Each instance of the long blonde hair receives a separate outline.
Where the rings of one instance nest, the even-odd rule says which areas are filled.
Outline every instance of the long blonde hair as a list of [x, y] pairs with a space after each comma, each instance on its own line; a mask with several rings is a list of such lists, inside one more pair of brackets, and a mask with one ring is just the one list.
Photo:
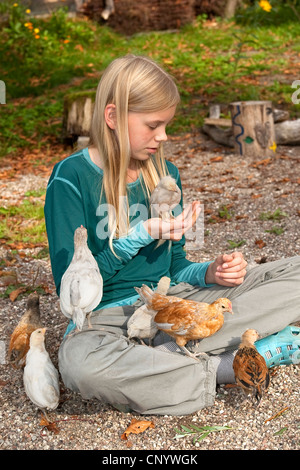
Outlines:
[[[151, 113], [167, 109], [177, 105], [180, 100], [178, 90], [172, 77], [152, 60], [144, 56], [126, 55], [111, 62], [104, 72], [99, 83], [96, 95], [95, 104], [90, 133], [90, 142], [99, 150], [103, 163], [103, 184], [102, 188], [105, 194], [107, 204], [114, 207], [114, 214], [108, 214], [108, 224], [111, 237], [127, 235], [129, 228], [128, 203], [120, 203], [120, 201], [127, 201], [127, 170], [130, 159], [130, 145], [128, 131], [128, 112]], [[161, 144], [153, 159], [151, 158], [138, 162], [148, 197], [161, 177], [166, 174], [166, 165]], [[116, 109], [116, 128], [112, 130], [106, 123], [104, 117], [105, 109], [108, 104], [114, 104]]]

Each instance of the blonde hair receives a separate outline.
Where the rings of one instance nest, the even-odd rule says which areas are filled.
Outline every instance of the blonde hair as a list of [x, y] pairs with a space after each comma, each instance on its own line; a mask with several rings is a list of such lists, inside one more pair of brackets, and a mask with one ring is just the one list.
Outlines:
[[[90, 134], [91, 144], [97, 148], [102, 158], [104, 174], [102, 188], [105, 194], [107, 204], [114, 207], [114, 214], [108, 214], [108, 225], [111, 236], [122, 236], [128, 233], [129, 225], [127, 190], [127, 170], [130, 159], [130, 145], [128, 131], [128, 112], [151, 113], [168, 109], [178, 104], [180, 100], [178, 91], [173, 78], [152, 60], [144, 56], [126, 55], [111, 62], [104, 72], [98, 86]], [[143, 178], [147, 195], [149, 196], [161, 177], [166, 175], [166, 165], [161, 144], [153, 159], [149, 158], [145, 161], [137, 162]], [[107, 124], [104, 118], [105, 109], [108, 104], [114, 104], [116, 109], [116, 128], [112, 130]], [[125, 201], [125, 205], [119, 201]]]

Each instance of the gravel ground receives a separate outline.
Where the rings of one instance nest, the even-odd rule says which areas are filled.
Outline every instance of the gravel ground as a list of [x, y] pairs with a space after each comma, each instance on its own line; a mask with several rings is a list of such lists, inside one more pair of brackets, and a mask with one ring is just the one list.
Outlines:
[[[79, 395], [68, 390], [61, 384], [61, 402], [56, 411], [51, 413], [52, 420], [56, 422], [56, 428], [51, 430], [40, 425], [40, 414], [27, 397], [23, 388], [22, 371], [13, 369], [4, 361], [10, 335], [20, 317], [25, 311], [26, 297], [19, 296], [14, 302], [0, 297], [1, 316], [0, 321], [0, 390], [1, 399], [0, 420], [0, 450], [80, 450], [135, 451], [142, 450], [150, 452], [161, 450], [166, 457], [170, 451], [189, 451], [193, 454], [201, 450], [299, 450], [299, 365], [283, 366], [275, 370], [267, 395], [258, 407], [251, 406], [238, 388], [218, 387], [214, 405], [187, 416], [142, 416], [122, 413], [96, 400], [85, 401]], [[204, 217], [204, 244], [195, 250], [189, 249], [187, 256], [194, 261], [212, 260], [217, 254], [237, 249], [242, 251], [250, 264], [263, 262], [300, 254], [299, 208], [300, 184], [299, 173], [300, 147], [279, 148], [273, 160], [242, 158], [234, 154], [231, 150], [217, 146], [201, 135], [187, 135], [172, 138], [166, 148], [166, 154], [179, 168], [182, 179], [185, 203], [197, 199], [203, 201]], [[5, 263], [1, 270], [16, 271], [19, 279], [28, 285], [42, 285], [47, 287], [47, 294], [41, 296], [41, 315], [43, 322], [48, 328], [46, 345], [53, 362], [57, 367], [57, 351], [68, 322], [60, 312], [58, 300], [54, 290], [49, 260], [33, 257], [41, 248], [26, 250], [14, 255], [2, 244], [0, 257]], [[21, 200], [26, 190], [45, 188], [49, 174], [44, 172], [40, 175], [23, 173], [12, 179], [2, 180], [1, 189], [1, 205], [6, 206]], [[212, 432], [202, 440], [195, 442], [192, 435], [175, 440], [176, 431], [181, 425], [212, 426], [226, 426], [230, 428], [219, 432]], [[155, 426], [138, 435], [130, 434], [127, 441], [122, 440], [121, 436], [133, 418], [152, 421]], [[260, 213], [273, 213], [278, 209], [287, 214], [278, 220], [260, 220]], [[6, 290], [5, 279], [2, 272], [0, 294]], [[281, 229], [281, 234], [274, 234], [274, 226]]]

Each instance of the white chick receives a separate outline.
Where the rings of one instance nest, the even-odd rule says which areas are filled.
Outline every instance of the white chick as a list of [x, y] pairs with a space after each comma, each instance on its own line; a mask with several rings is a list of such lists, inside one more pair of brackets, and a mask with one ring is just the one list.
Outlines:
[[78, 330], [82, 330], [84, 321], [87, 315], [89, 328], [91, 328], [90, 317], [91, 313], [99, 304], [102, 298], [103, 292], [103, 280], [98, 265], [87, 244], [87, 230], [82, 226], [76, 229], [74, 235], [74, 254], [71, 262], [64, 274], [61, 281], [60, 296], [60, 305], [62, 313], [67, 317], [72, 319]]
[[[151, 342], [158, 330], [154, 321], [154, 318], [157, 312], [147, 307], [147, 305], [141, 305], [133, 314], [128, 321], [127, 325], [128, 337], [131, 338], [139, 338], [142, 344], [145, 344], [143, 339], [148, 338], [149, 340], [149, 345], [151, 345]], [[166, 295], [170, 285], [170, 278], [166, 277], [162, 277], [158, 283], [156, 292], [161, 294]]]
[[153, 191], [150, 198], [150, 201], [152, 213], [152, 217], [159, 217], [163, 219], [161, 220], [168, 221], [172, 216], [171, 211], [180, 203], [181, 197], [181, 191], [176, 182], [174, 178], [168, 175], [163, 177]]
[[28, 397], [44, 414], [47, 420], [49, 421], [48, 417], [46, 413], [46, 409], [53, 410], [57, 408], [59, 401], [60, 394], [59, 383], [59, 376], [58, 372], [54, 366], [45, 347], [45, 336], [46, 328], [40, 328], [31, 333], [30, 340], [30, 348], [26, 357], [26, 364], [24, 370], [23, 379], [25, 391]]

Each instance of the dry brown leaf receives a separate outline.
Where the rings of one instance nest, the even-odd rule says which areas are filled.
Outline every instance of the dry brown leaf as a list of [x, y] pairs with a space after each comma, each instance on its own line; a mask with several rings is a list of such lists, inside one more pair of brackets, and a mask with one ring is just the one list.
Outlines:
[[271, 158], [267, 158], [259, 161], [254, 162], [251, 166], [255, 168], [262, 165], [264, 166], [268, 165], [271, 161]]
[[0, 271], [0, 285], [5, 286], [12, 285], [16, 285], [18, 284], [17, 273], [14, 271]]
[[148, 428], [154, 428], [155, 426], [153, 422], [152, 421], [144, 420], [138, 420], [134, 418], [131, 421], [131, 423], [121, 436], [122, 441], [123, 440], [127, 440], [128, 436], [130, 433], [134, 434], [138, 434], [143, 432]]
[[257, 239], [256, 241], [255, 239], [255, 243], [259, 248], [263, 248], [266, 244], [263, 240], [259, 239]]
[[59, 434], [59, 430], [55, 422], [49, 422], [46, 418], [46, 417], [42, 415], [41, 417], [40, 424], [43, 428], [47, 428], [48, 430], [49, 431], [54, 433], [55, 434]]
[[223, 156], [217, 156], [212, 158], [211, 157], [210, 162], [222, 162], [224, 160]]
[[16, 289], [11, 292], [10, 291], [9, 297], [12, 302], [14, 302], [21, 293], [26, 292], [26, 287], [20, 287]]

